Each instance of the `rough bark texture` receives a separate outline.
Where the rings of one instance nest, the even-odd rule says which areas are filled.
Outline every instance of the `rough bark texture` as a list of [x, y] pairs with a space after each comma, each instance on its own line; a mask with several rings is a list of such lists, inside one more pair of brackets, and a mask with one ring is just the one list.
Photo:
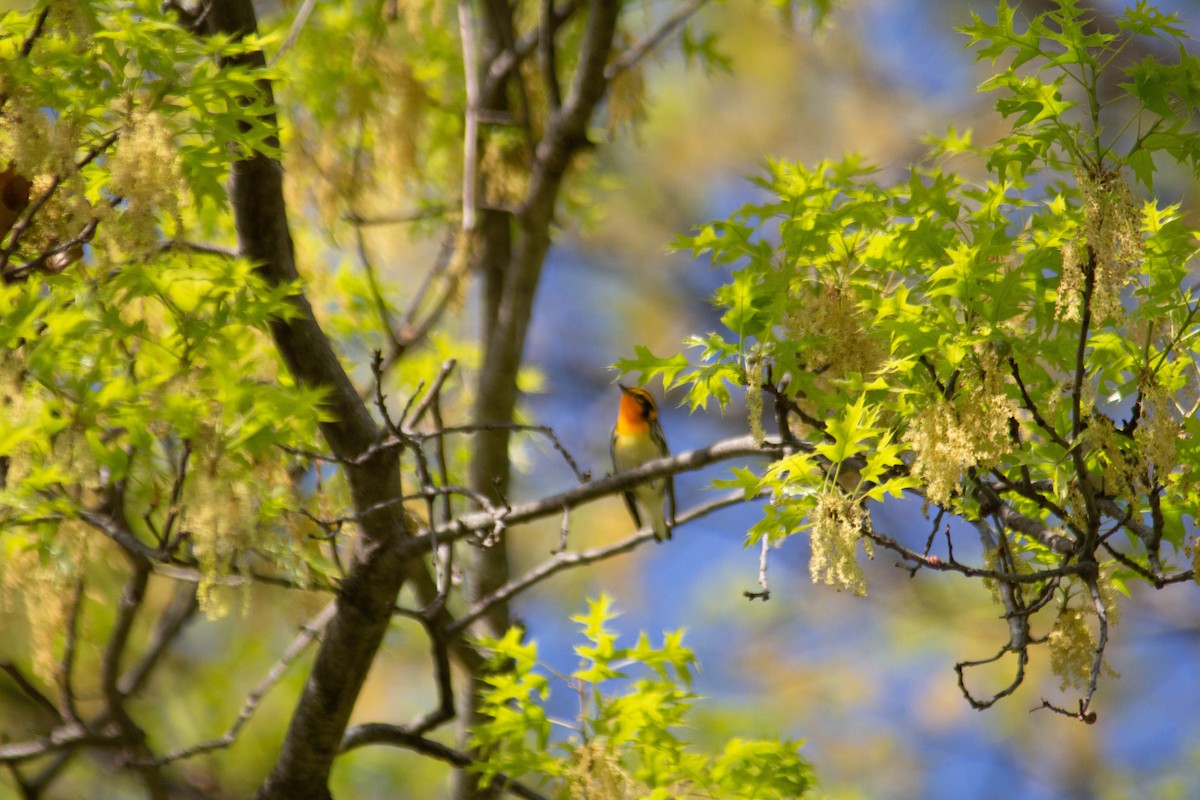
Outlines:
[[[288, 728], [279, 758], [256, 797], [295, 800], [330, 797], [327, 786], [330, 769], [366, 675], [391, 619], [395, 598], [406, 576], [404, 561], [394, 543], [408, 532], [400, 505], [379, 506], [400, 496], [398, 458], [394, 452], [382, 452], [359, 464], [344, 464], [356, 510], [375, 509], [360, 520], [365, 545], [338, 593], [336, 614], [327, 626], [309, 677]], [[365, 452], [380, 433], [302, 294], [292, 298], [299, 313], [293, 319], [277, 321], [271, 328], [276, 345], [292, 374], [305, 385], [327, 389], [326, 405], [334, 418], [320, 427], [335, 456], [349, 459]], [[282, 187], [282, 168], [277, 161], [259, 154], [233, 163], [229, 190], [241, 254], [258, 265], [259, 272], [277, 286], [297, 279]], [[251, 0], [215, 0], [206, 21], [211, 31], [242, 36], [255, 31], [256, 21]], [[251, 63], [263, 64], [261, 52], [244, 56]], [[264, 83], [261, 90], [270, 98], [270, 86]]]
[[[533, 156], [527, 196], [517, 212], [489, 210], [482, 213], [473, 244], [483, 282], [483, 360], [474, 415], [477, 424], [511, 423], [517, 400], [517, 379], [559, 193], [573, 158], [587, 144], [586, 129], [607, 87], [603, 71], [610, 58], [620, 4], [617, 0], [592, 0], [586, 7], [587, 19], [581, 56], [562, 104], [551, 113], [539, 142], [529, 144]], [[408, 570], [397, 541], [409, 532], [398, 505], [385, 505], [400, 496], [398, 460], [391, 450], [361, 463], [344, 465], [357, 510], [377, 508], [361, 520], [367, 544], [339, 593], [337, 614], [330, 622], [285, 739], [280, 757], [257, 796], [261, 798], [326, 798], [328, 775], [357, 696], [390, 620], [395, 598]], [[295, 297], [298, 315], [272, 327], [277, 347], [294, 375], [305, 385], [326, 387], [334, 420], [321, 428], [335, 456], [353, 459], [378, 440], [379, 431], [302, 296]], [[230, 193], [241, 250], [274, 285], [294, 281], [297, 277], [282, 191], [282, 172], [278, 161], [258, 155], [233, 163]], [[502, 503], [510, 487], [509, 431], [497, 428], [478, 435], [469, 481], [474, 489]], [[508, 553], [503, 542], [492, 548], [470, 551], [464, 590], [469, 605], [509, 581]], [[503, 0], [488, 0], [483, 4], [485, 68], [514, 50], [513, 9]], [[210, 31], [245, 35], [256, 28], [251, 0], [216, 0], [207, 21]], [[487, 83], [480, 105], [491, 112], [507, 113], [514, 75], [513, 71]], [[477, 670], [470, 670], [458, 697], [463, 731], [476, 717]], [[474, 632], [500, 635], [510, 622], [507, 603], [499, 602], [479, 619]], [[462, 773], [456, 782], [455, 794], [463, 799], [494, 795], [494, 791], [477, 789], [473, 776]], [[261, 65], [261, 53], [244, 57]]]
[[[499, 426], [512, 422], [518, 396], [517, 382], [537, 289], [551, 241], [550, 232], [560, 191], [574, 156], [587, 144], [586, 129], [607, 85], [603, 71], [611, 55], [620, 0], [594, 0], [587, 5], [588, 19], [581, 56], [566, 99], [548, 118], [543, 139], [535, 145], [527, 196], [511, 223], [492, 214], [483, 219], [480, 270], [484, 280], [483, 338], [484, 356], [476, 394], [474, 421], [478, 424]], [[510, 486], [509, 431], [499, 427], [479, 433], [470, 468], [470, 487], [502, 506]], [[470, 606], [505, 585], [511, 578], [506, 544], [502, 541], [489, 548], [470, 551], [463, 595]], [[487, 53], [500, 53], [513, 43], [511, 11], [503, 1], [491, 0], [484, 7]], [[498, 602], [471, 628], [474, 635], [501, 636], [511, 623], [508, 602]], [[460, 736], [477, 718], [476, 703], [480, 675], [467, 675], [459, 692]], [[495, 797], [498, 790], [477, 788], [472, 774], [459, 772], [454, 795], [461, 800]], [[508, 80], [495, 83], [494, 93], [481, 99], [493, 112], [507, 109]]]

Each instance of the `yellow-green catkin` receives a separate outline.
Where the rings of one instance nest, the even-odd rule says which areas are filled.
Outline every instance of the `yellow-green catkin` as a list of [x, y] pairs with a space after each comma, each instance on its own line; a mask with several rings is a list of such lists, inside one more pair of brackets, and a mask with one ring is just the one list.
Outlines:
[[1132, 274], [1144, 255], [1144, 241], [1141, 234], [1141, 214], [1129, 188], [1119, 171], [1077, 172], [1075, 176], [1082, 200], [1083, 224], [1078, 238], [1062, 248], [1062, 274], [1056, 306], [1056, 317], [1063, 321], [1080, 321], [1086, 274], [1089, 265], [1094, 271], [1094, 282], [1090, 305], [1091, 316], [1098, 320], [1121, 319], [1123, 315], [1119, 293], [1129, 283]]
[[762, 446], [766, 435], [763, 422], [763, 394], [762, 377], [757, 358], [749, 358], [747, 364], [746, 403], [749, 428], [756, 444]]
[[857, 544], [861, 540], [868, 557], [873, 557], [873, 550], [869, 540], [863, 537], [863, 529], [869, 522], [866, 512], [858, 503], [836, 491], [826, 491], [819, 496], [815, 507], [809, 513], [811, 554], [810, 559], [810, 574], [813, 582], [834, 586], [839, 591], [847, 589], [857, 596], [864, 596], [866, 592], [865, 578], [857, 561]]
[[174, 220], [176, 229], [181, 228], [179, 198], [184, 188], [178, 152], [174, 144], [174, 134], [162, 116], [153, 111], [138, 109], [134, 113], [116, 145], [110, 161], [111, 169], [110, 189], [125, 200], [125, 210], [121, 217], [125, 223], [120, 245], [133, 252], [145, 252], [157, 243], [160, 211]]
[[574, 750], [571, 766], [564, 775], [565, 785], [562, 796], [568, 800], [632, 800], [641, 794], [620, 763], [618, 758], [602, 739], [593, 739]]
[[1008, 422], [1017, 412], [1016, 404], [1006, 394], [1006, 380], [997, 355], [991, 348], [981, 346], [976, 352], [977, 370], [963, 378], [959, 394], [951, 400], [938, 397], [916, 416], [904, 438], [915, 453], [913, 472], [923, 483], [927, 502], [945, 506], [961, 488], [962, 474], [971, 467], [986, 469], [996, 465], [1012, 448]]

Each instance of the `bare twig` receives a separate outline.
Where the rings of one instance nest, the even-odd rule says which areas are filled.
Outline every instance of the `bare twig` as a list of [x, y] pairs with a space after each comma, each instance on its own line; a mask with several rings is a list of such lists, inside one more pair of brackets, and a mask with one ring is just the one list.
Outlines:
[[747, 591], [743, 592], [743, 596], [750, 600], [759, 599], [766, 601], [770, 599], [770, 591], [767, 578], [768, 560], [768, 555], [770, 548], [769, 536], [763, 535], [760, 544], [760, 552], [758, 581], [761, 590], [757, 592]]
[[[51, 7], [48, 3], [41, 11], [35, 21], [34, 26], [24, 40], [18, 52], [20, 58], [27, 58], [30, 54], [36, 41], [42, 34], [50, 12]], [[10, 94], [6, 91], [0, 94], [0, 109], [4, 109]]]
[[[1000, 700], [1012, 694], [1023, 682], [1025, 670], [1028, 659], [1027, 648], [1023, 647], [1015, 650], [1010, 646], [1006, 644], [992, 657], [980, 660], [958, 662], [954, 667], [961, 692], [972, 708], [979, 710], [985, 709], [990, 707]], [[974, 696], [965, 685], [965, 670], [993, 663], [1009, 653], [1015, 653], [1017, 660], [1016, 672], [1012, 681], [1009, 685], [985, 699], [980, 699]]]
[[439, 393], [457, 365], [456, 359], [448, 359], [442, 364], [438, 375], [429, 390], [413, 412], [409, 425], [413, 427], [419, 424], [423, 416], [427, 413], [435, 395]]
[[921, 567], [937, 571], [956, 572], [969, 577], [991, 578], [1005, 584], [1034, 584], [1057, 577], [1081, 574], [1084, 570], [1074, 565], [1067, 565], [1034, 573], [1017, 573], [974, 567], [955, 560], [952, 553], [945, 560], [932, 556], [925, 556], [902, 545], [894, 539], [869, 528], [865, 528], [862, 533], [873, 542], [898, 554], [906, 560], [920, 565]]
[[[399, 351], [402, 346], [398, 336], [373, 263], [367, 250], [365, 236], [361, 227], [356, 227], [354, 232], [357, 252], [367, 280], [368, 288], [380, 322], [380, 326], [388, 338], [393, 353]], [[377, 371], [376, 386], [380, 382]]]
[[1056, 705], [1043, 698], [1041, 705], [1031, 709], [1031, 712], [1046, 709], [1058, 714], [1077, 719], [1087, 724], [1094, 724], [1099, 716], [1093, 711], [1088, 711], [1085, 707], [1083, 699], [1079, 700], [1079, 707], [1078, 711], [1073, 711]]
[[[445, 745], [412, 733], [403, 727], [378, 723], [369, 723], [352, 727], [348, 730], [341, 747], [342, 752], [370, 745], [388, 745], [405, 748], [446, 762], [456, 767], [465, 768], [475, 763], [470, 756]], [[505, 776], [497, 776], [496, 781], [509, 793], [527, 800], [549, 800], [545, 796]]]
[[580, 469], [576, 460], [549, 426], [509, 423], [483, 423], [452, 426], [438, 427], [432, 432], [410, 434], [422, 438], [439, 438], [453, 434], [466, 434], [500, 430], [506, 430], [516, 432], [531, 432], [545, 436], [568, 464], [578, 481], [582, 483], [591, 479], [591, 472]]
[[[453, 565], [454, 545], [450, 543], [440, 548], [435, 541], [431, 549], [435, 563], [435, 576], [438, 586], [438, 596], [434, 603], [445, 604], [450, 589]], [[434, 440], [434, 460], [439, 473], [439, 480], [443, 486], [449, 485], [449, 473], [445, 451], [445, 437], [439, 437]], [[438, 391], [433, 393], [430, 411], [435, 429], [440, 430], [444, 428], [440, 402], [440, 389], [442, 384], [438, 384]], [[442, 505], [441, 522], [447, 522], [453, 517], [452, 495], [445, 492], [442, 496]], [[488, 507], [488, 499], [481, 495], [475, 500], [483, 507]], [[437, 521], [431, 516], [431, 536]]]
[[62, 718], [67, 721], [77, 723], [81, 721], [76, 705], [73, 684], [73, 677], [79, 621], [81, 615], [84, 590], [84, 577], [78, 576], [72, 589], [72, 595], [67, 616], [67, 623], [62, 656], [55, 675]]
[[1029, 412], [1037, 426], [1041, 429], [1057, 444], [1065, 450], [1070, 450], [1071, 445], [1062, 437], [1056, 429], [1047, 422], [1041, 414], [1035, 402], [1031, 396], [1021, 376], [1019, 366], [1015, 358], [1009, 357], [1008, 361], [1011, 373], [1020, 391], [1025, 409]]
[[62, 719], [62, 714], [57, 706], [26, 677], [17, 665], [11, 662], [0, 662], [0, 671], [8, 675], [23, 693], [56, 719]]
[[206, 243], [193, 242], [179, 239], [168, 239], [159, 243], [158, 248], [159, 252], [180, 251], [191, 252], [203, 255], [208, 255], [230, 260], [236, 260], [239, 256], [235, 250]]
[[633, 67], [699, 10], [709, 0], [689, 0], [661, 22], [656, 28], [615, 59], [610, 62], [604, 73], [605, 79], [611, 81], [619, 74]]
[[306, 0], [297, 13], [287, 37], [271, 60], [271, 65], [277, 64], [284, 54], [293, 47], [316, 5], [316, 0]]
[[78, 724], [68, 723], [56, 729], [49, 734], [34, 740], [4, 745], [0, 745], [0, 763], [16, 763], [42, 757], [53, 753], [88, 745], [113, 747], [120, 743], [119, 738], [111, 735], [102, 734], [91, 731]]
[[555, 43], [554, 41], [556, 26], [553, 0], [541, 0], [541, 11], [539, 19], [539, 30], [538, 41], [540, 66], [548, 104], [552, 112], [561, 107], [561, 90], [559, 82]]
[[302, 627], [300, 632], [264, 677], [248, 695], [241, 711], [224, 735], [215, 739], [173, 751], [151, 761], [150, 765], [159, 766], [230, 746], [237, 738], [241, 729], [255, 712], [266, 694], [282, 677], [290, 666], [319, 634], [334, 616], [337, 608], [337, 601], [331, 601], [318, 614]]
[[188, 582], [177, 585], [175, 595], [171, 603], [158, 619], [148, 645], [140, 658], [121, 678], [118, 683], [118, 689], [122, 695], [128, 696], [138, 691], [148, 678], [166, 650], [182, 631], [184, 626], [193, 616], [199, 607], [195, 587]]
[[[457, 634], [496, 605], [561, 571], [597, 562], [628, 552], [653, 539], [653, 531], [647, 526], [630, 537], [613, 544], [577, 552], [558, 552], [551, 558], [519, 577], [511, 580], [475, 603], [461, 614], [458, 619], [449, 626], [447, 633]], [[676, 521], [677, 526], [712, 513], [720, 509], [746, 501], [745, 493], [738, 491], [694, 507], [678, 517]]]
[[463, 194], [462, 207], [462, 229], [468, 236], [475, 230], [477, 209], [476, 198], [478, 183], [477, 157], [479, 140], [478, 123], [479, 97], [479, 70], [474, 25], [469, 0], [458, 0], [458, 17], [463, 56], [466, 98], [464, 130]]

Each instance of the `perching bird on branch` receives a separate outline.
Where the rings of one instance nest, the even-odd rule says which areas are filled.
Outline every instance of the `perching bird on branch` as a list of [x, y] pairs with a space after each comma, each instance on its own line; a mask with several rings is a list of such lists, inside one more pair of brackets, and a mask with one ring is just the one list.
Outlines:
[[[612, 434], [610, 449], [614, 470], [619, 473], [636, 468], [652, 460], [668, 456], [669, 451], [661, 426], [655, 401], [647, 391], [618, 384], [621, 392], [617, 421]], [[647, 481], [624, 493], [624, 497], [632, 517], [640, 529], [642, 522], [639, 506], [648, 518], [655, 537], [660, 542], [671, 537], [671, 526], [674, 522], [675, 508], [673, 476], [668, 475]]]

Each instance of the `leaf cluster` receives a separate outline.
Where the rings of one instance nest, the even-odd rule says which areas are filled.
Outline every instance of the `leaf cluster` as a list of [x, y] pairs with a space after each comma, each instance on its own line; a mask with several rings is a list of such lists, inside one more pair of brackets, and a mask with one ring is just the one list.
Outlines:
[[[814, 784], [810, 765], [798, 752], [801, 742], [731, 739], [720, 753], [709, 755], [694, 752], [681, 731], [697, 698], [690, 689], [697, 663], [691, 650], [683, 645], [683, 631], [665, 634], [661, 647], [654, 647], [643, 632], [633, 646], [621, 647], [610, 623], [617, 616], [607, 595], [588, 602], [588, 612], [573, 617], [585, 642], [574, 647], [581, 663], [570, 675], [558, 675], [538, 662], [537, 642], [526, 642], [519, 629], [513, 628], [501, 639], [482, 642], [496, 665], [504, 668], [488, 678], [482, 706], [488, 719], [474, 728], [474, 738], [481, 751], [480, 780], [486, 784], [504, 775], [514, 778], [532, 774], [557, 797], [626, 798], [793, 798], [803, 796]], [[553, 719], [547, 711], [553, 688], [560, 685], [580, 703], [574, 720]]]

